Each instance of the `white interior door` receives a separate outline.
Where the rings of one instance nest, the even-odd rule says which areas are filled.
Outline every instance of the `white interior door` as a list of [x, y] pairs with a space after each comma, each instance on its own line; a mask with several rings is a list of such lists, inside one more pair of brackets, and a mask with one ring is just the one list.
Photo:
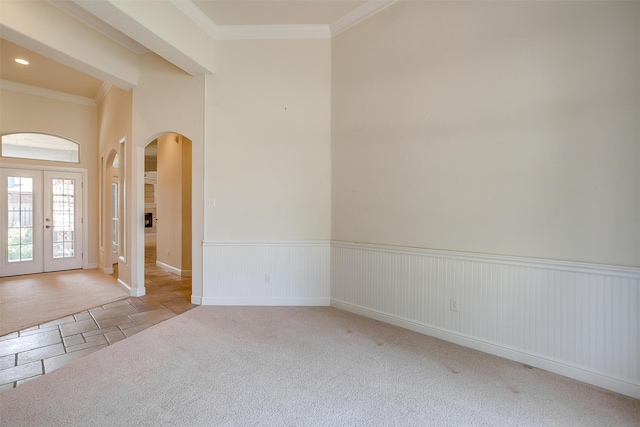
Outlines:
[[3, 206], [0, 219], [1, 223], [2, 244], [0, 250], [2, 270], [0, 276], [7, 276], [81, 268], [83, 264], [82, 237], [82, 174], [73, 172], [60, 172], [8, 169], [2, 168], [2, 194]]

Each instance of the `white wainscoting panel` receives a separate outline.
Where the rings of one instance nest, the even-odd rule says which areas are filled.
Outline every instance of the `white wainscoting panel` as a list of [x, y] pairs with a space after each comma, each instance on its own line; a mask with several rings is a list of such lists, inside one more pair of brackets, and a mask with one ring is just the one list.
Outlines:
[[[640, 269], [500, 256], [483, 255], [339, 242], [331, 242], [331, 305], [463, 345], [551, 371], [640, 399]], [[451, 310], [451, 298], [457, 301], [457, 311]]]
[[291, 305], [330, 306], [330, 241], [303, 241], [301, 242], [203, 242], [203, 305]]

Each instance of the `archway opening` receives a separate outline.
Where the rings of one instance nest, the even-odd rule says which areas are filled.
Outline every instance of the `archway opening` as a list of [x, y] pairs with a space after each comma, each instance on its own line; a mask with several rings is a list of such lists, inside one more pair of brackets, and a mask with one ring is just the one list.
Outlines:
[[192, 281], [191, 283], [192, 268], [192, 143], [190, 139], [177, 133], [166, 133], [152, 140], [145, 148], [144, 171], [144, 213], [145, 291], [149, 297], [170, 306], [168, 308], [175, 312], [191, 308]]

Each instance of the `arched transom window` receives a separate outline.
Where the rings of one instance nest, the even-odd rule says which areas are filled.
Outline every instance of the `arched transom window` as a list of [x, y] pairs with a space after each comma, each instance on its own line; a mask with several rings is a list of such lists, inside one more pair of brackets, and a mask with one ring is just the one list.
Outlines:
[[74, 163], [79, 163], [79, 144], [73, 141], [60, 137], [46, 134], [34, 133], [17, 133], [4, 135], [1, 137], [2, 157], [7, 157], [28, 159], [54, 161]]

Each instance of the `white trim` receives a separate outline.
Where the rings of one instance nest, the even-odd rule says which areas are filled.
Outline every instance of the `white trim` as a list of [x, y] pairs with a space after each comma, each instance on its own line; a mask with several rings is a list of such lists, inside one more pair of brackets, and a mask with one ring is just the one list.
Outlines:
[[218, 26], [199, 8], [191, 1], [169, 0], [172, 4], [204, 31], [213, 39], [217, 39]]
[[397, 0], [371, 0], [343, 16], [330, 24], [330, 28], [331, 38], [343, 32], [370, 17], [378, 13], [399, 1]]
[[46, 98], [54, 99], [60, 101], [95, 107], [97, 106], [95, 99], [77, 95], [74, 95], [62, 92], [14, 82], [6, 80], [0, 80], [0, 89], [9, 90]]
[[308, 240], [303, 241], [203, 241], [202, 246], [325, 246], [331, 244], [332, 242], [328, 240]]
[[330, 306], [377, 320], [460, 345], [536, 367], [610, 390], [636, 398], [640, 398], [640, 384], [629, 381], [592, 370], [585, 369], [576, 365], [545, 356], [476, 338], [445, 329], [431, 326], [404, 318], [387, 314], [379, 311], [337, 300], [332, 298]]
[[[37, 165], [31, 164], [9, 163], [0, 164], [0, 168], [20, 169], [31, 170], [48, 171], [71, 172], [81, 172], [87, 174], [88, 170], [85, 168], [78, 168], [61, 166]], [[82, 178], [86, 178], [86, 174], [85, 176]]]
[[[82, 182], [82, 217], [81, 222], [82, 226], [83, 254], [83, 268], [88, 269], [88, 268], [97, 268], [97, 263], [91, 263], [95, 267], [90, 267], [89, 260], [89, 226], [89, 203], [88, 196], [89, 188], [88, 169], [81, 169], [69, 168], [68, 173], [72, 170], [81, 172]], [[96, 233], [96, 241], [99, 237], [97, 233]]]
[[103, 82], [100, 88], [94, 97], [96, 104], [100, 104], [113, 86], [113, 85], [107, 82]]
[[170, 0], [172, 4], [189, 18], [212, 38], [218, 40], [244, 40], [267, 39], [327, 39], [331, 38], [331, 33], [329, 25], [325, 24], [299, 25], [218, 25], [214, 22], [200, 9], [190, 1]]
[[162, 262], [158, 261], [156, 261], [156, 266], [164, 270], [179, 276], [184, 277], [191, 277], [192, 273], [192, 270], [182, 270]]
[[124, 287], [124, 288], [128, 290], [131, 297], [140, 297], [145, 295], [145, 290], [144, 286], [134, 289], [122, 280], [123, 279], [117, 278], [117, 283]]
[[244, 40], [267, 39], [329, 39], [394, 4], [399, 0], [371, 0], [330, 24], [271, 25], [218, 25], [214, 22], [200, 9], [192, 1], [170, 0], [172, 4], [196, 24], [212, 38], [218, 40]]
[[96, 267], [104, 274], [108, 274], [110, 275], [114, 273], [114, 271], [113, 267], [106, 267], [99, 265]]
[[197, 305], [202, 305], [203, 298], [202, 296], [192, 295], [191, 298], [191, 303]]
[[232, 298], [202, 297], [202, 305], [240, 306], [329, 306], [332, 301], [328, 298]]
[[96, 263], [88, 263], [86, 268], [89, 269], [98, 269], [98, 264]]
[[337, 241], [332, 241], [330, 246], [357, 249], [362, 249], [387, 253], [418, 255], [427, 255], [433, 257], [507, 265], [534, 268], [540, 268], [578, 273], [595, 274], [606, 276], [621, 277], [640, 280], [640, 267], [630, 267], [555, 260], [499, 255], [465, 252], [460, 252], [430, 249], [382, 245], [366, 243], [361, 243]]

